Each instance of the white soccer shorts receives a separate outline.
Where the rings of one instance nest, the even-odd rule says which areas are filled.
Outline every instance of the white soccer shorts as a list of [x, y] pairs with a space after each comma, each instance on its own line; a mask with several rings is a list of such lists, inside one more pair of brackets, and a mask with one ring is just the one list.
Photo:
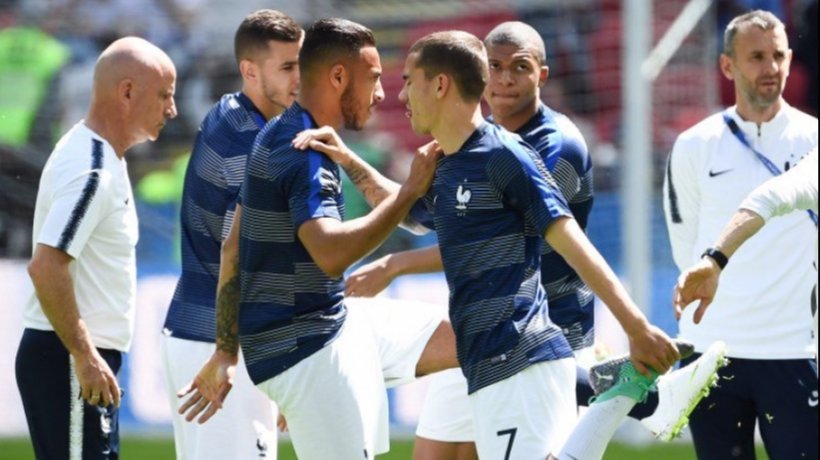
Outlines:
[[386, 387], [414, 380], [417, 363], [428, 341], [444, 317], [442, 309], [429, 304], [383, 299], [354, 299], [346, 299], [348, 315], [339, 337], [329, 345], [281, 374], [257, 386], [277, 402], [287, 421], [293, 446], [300, 460], [355, 460], [370, 459], [389, 450], [388, 406]]
[[474, 416], [475, 441], [479, 458], [496, 459], [544, 459], [550, 453], [557, 454], [567, 439], [576, 422], [577, 414], [575, 391], [576, 366], [573, 357], [554, 361], [539, 362], [502, 381], [481, 389], [469, 396]]
[[[467, 394], [467, 382], [460, 369], [454, 369], [430, 375], [430, 383], [427, 389], [416, 429], [416, 436], [435, 441], [446, 442], [474, 442], [475, 438], [473, 427], [472, 411]], [[574, 352], [577, 364], [583, 366], [588, 363], [594, 363], [594, 347], [587, 347]], [[573, 388], [576, 383], [573, 379]]]
[[276, 460], [277, 451], [276, 420], [277, 413], [275, 404], [251, 382], [240, 354], [233, 387], [220, 410], [206, 423], [188, 422], [176, 412], [185, 399], [176, 398], [176, 392], [192, 381], [202, 366], [213, 355], [215, 344], [182, 339], [162, 335], [161, 344], [167, 387], [167, 394], [171, 409], [177, 460], [223, 460], [228, 458], [238, 460], [263, 458]]
[[287, 421], [293, 447], [299, 460], [354, 460], [371, 459], [389, 449], [388, 404], [377, 347], [367, 317], [363, 315], [349, 314], [338, 337], [322, 349], [278, 375], [259, 384], [258, 387], [276, 402]]
[[429, 340], [442, 321], [446, 319], [446, 307], [423, 302], [400, 300], [385, 298], [347, 298], [345, 302], [351, 316], [364, 315], [370, 323], [377, 346], [382, 366], [382, 372], [386, 387], [391, 388], [415, 380], [416, 366]]
[[463, 442], [473, 442], [475, 438], [473, 428], [472, 410], [467, 393], [467, 382], [461, 370], [457, 368], [434, 374], [430, 378], [430, 383], [427, 389], [416, 429], [416, 436], [434, 441], [458, 443]]

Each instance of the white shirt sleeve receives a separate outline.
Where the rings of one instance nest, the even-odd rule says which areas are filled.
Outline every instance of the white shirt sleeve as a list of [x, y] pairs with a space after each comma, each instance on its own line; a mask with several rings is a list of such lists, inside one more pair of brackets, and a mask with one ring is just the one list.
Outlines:
[[679, 269], [683, 270], [693, 263], [693, 250], [699, 226], [698, 221], [700, 202], [696, 163], [698, 159], [697, 152], [684, 147], [685, 143], [679, 138], [675, 144], [669, 158], [663, 187], [664, 199], [664, 212], [674, 260]]
[[110, 194], [106, 191], [109, 180], [101, 170], [89, 170], [66, 183], [60, 185], [55, 189], [51, 200], [51, 204], [41, 230], [37, 238], [37, 243], [44, 244], [64, 251], [74, 258], [79, 256], [95, 229], [104, 216], [104, 210], [108, 207], [106, 203]]
[[798, 210], [818, 210], [818, 149], [816, 148], [794, 167], [788, 171], [763, 183], [757, 188], [743, 201], [740, 208], [750, 210], [758, 214], [766, 220]]

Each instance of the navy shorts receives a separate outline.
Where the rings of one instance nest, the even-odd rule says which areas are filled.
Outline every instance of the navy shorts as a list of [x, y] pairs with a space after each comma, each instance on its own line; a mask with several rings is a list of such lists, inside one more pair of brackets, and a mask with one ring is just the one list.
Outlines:
[[[754, 444], [755, 423], [759, 426], [766, 450], [771, 460], [818, 459], [818, 379], [815, 359], [777, 360], [758, 360], [730, 358], [730, 364], [718, 372], [719, 378], [718, 387], [712, 389], [709, 396], [701, 401], [690, 417], [690, 425], [698, 460], [755, 459]], [[683, 361], [687, 365], [698, 358], [698, 353]]]
[[[80, 397], [78, 381], [67, 351], [55, 332], [25, 329], [20, 344], [16, 358], [16, 378], [37, 460], [72, 459], [94, 460], [99, 459], [119, 459], [118, 410], [112, 406], [105, 408], [88, 405]], [[119, 371], [122, 358], [120, 352], [115, 350], [97, 349], [115, 374]]]

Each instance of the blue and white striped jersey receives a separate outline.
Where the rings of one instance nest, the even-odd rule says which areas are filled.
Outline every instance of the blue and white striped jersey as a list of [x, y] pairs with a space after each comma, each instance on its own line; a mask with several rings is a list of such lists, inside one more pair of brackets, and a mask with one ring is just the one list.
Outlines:
[[181, 238], [182, 272], [166, 317], [164, 326], [173, 337], [206, 342], [215, 342], [215, 299], [220, 263], [220, 248], [231, 227], [240, 186], [244, 178], [247, 159], [257, 135], [265, 123], [265, 119], [247, 96], [239, 92], [225, 95], [214, 105], [201, 124], [186, 172], [181, 208]]
[[313, 151], [303, 152], [292, 147], [291, 141], [302, 130], [316, 127], [309, 113], [296, 103], [279, 120], [266, 126], [260, 133], [249, 160], [241, 196], [240, 247], [241, 291], [239, 318], [240, 342], [250, 377], [257, 384], [278, 375], [322, 348], [338, 336], [347, 313], [343, 300], [343, 278], [329, 278], [316, 264], [297, 236], [299, 227], [309, 220], [325, 217], [343, 220], [344, 206], [339, 168], [326, 156]]
[[505, 379], [535, 363], [572, 356], [572, 350], [560, 330], [549, 318], [546, 294], [541, 284], [540, 259], [546, 229], [556, 218], [572, 215], [557, 186], [536, 153], [516, 136], [491, 123], [485, 123], [476, 130], [459, 151], [440, 160], [431, 190], [413, 212], [419, 222], [429, 221], [425, 213], [432, 213], [450, 293], [450, 317], [456, 334], [458, 358], [468, 382], [469, 393]]
[[[584, 138], [573, 122], [566, 116], [553, 110], [542, 104], [535, 115], [523, 126], [516, 133], [539, 153], [563, 194], [575, 219], [582, 229], [586, 228], [593, 201], [592, 164]], [[548, 296], [550, 317], [562, 330], [574, 351], [592, 346], [594, 341], [594, 296], [591, 290], [558, 253], [545, 243], [542, 250], [541, 279]]]

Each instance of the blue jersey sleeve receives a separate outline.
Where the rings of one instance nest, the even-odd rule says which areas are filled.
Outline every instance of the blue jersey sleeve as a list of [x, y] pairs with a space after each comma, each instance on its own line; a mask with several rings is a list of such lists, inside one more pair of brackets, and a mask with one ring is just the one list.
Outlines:
[[574, 217], [582, 228], [586, 228], [588, 217], [591, 211], [593, 200], [593, 173], [591, 160], [586, 143], [576, 128], [567, 120], [559, 126], [565, 125], [559, 148], [555, 154], [555, 158], [550, 158], [552, 164], [546, 164], [549, 170], [555, 179], [557, 184], [564, 196]]
[[543, 235], [550, 224], [556, 219], [562, 217], [572, 217], [566, 201], [540, 157], [524, 143], [510, 143], [508, 148], [494, 155], [487, 165], [487, 174], [492, 184], [507, 205], [519, 211], [539, 235]]
[[341, 194], [342, 186], [338, 167], [325, 156], [313, 151], [303, 154], [307, 157], [296, 170], [291, 185], [291, 189], [287, 196], [294, 228], [298, 230], [300, 226], [309, 220], [326, 217], [343, 220], [343, 199]]
[[430, 230], [435, 230], [434, 219], [434, 212], [435, 200], [432, 187], [428, 193], [414, 204], [409, 213], [412, 220]]

